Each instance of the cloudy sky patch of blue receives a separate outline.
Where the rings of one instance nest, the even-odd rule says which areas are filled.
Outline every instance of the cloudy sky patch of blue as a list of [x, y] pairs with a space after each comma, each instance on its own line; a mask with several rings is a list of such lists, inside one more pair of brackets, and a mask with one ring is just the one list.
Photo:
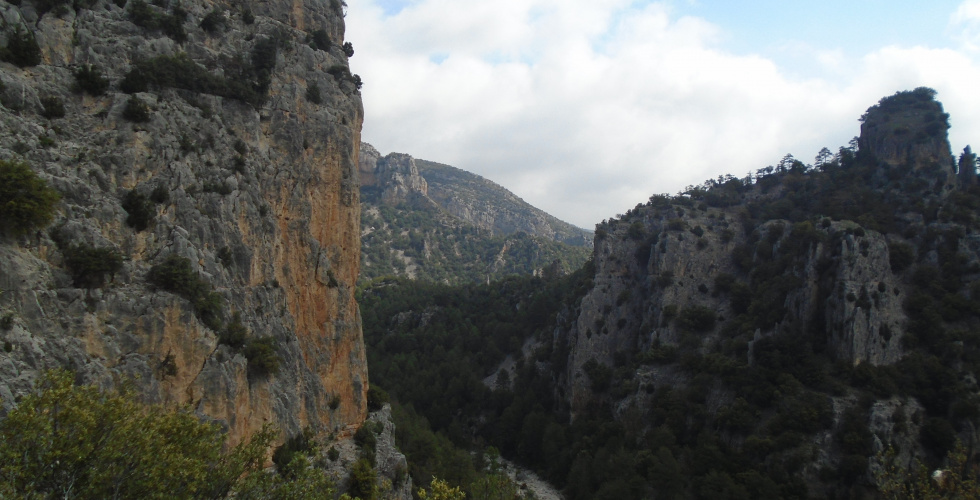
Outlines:
[[920, 86], [935, 87], [952, 118], [951, 142], [955, 153], [971, 141], [980, 146], [980, 103], [973, 88], [980, 79], [980, 0], [923, 2], [871, 0], [808, 2], [694, 0], [646, 1], [620, 0], [348, 0], [347, 37], [357, 49], [350, 67], [364, 79], [365, 122], [362, 137], [383, 153], [399, 152], [460, 167], [489, 178], [550, 213], [584, 228], [620, 213], [656, 193], [675, 193], [687, 186], [726, 174], [740, 175], [776, 163], [788, 152], [808, 163], [822, 146], [837, 149], [859, 133], [857, 117], [881, 97]]

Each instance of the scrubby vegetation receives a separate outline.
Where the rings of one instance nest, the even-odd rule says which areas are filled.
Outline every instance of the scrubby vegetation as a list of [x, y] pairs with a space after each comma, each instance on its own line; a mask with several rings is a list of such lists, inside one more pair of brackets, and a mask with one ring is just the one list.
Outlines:
[[147, 3], [143, 0], [130, 0], [127, 4], [127, 10], [129, 18], [133, 23], [149, 31], [160, 31], [178, 43], [184, 43], [187, 39], [187, 33], [183, 26], [188, 16], [187, 12], [181, 7], [179, 2], [173, 2], [168, 12], [158, 11], [156, 7]]
[[199, 319], [207, 326], [213, 330], [220, 331], [223, 323], [223, 301], [222, 296], [213, 290], [209, 282], [193, 271], [189, 259], [175, 255], [170, 255], [162, 262], [153, 266], [147, 274], [146, 280], [155, 286], [180, 296], [190, 301]]
[[285, 478], [261, 470], [276, 431], [268, 427], [251, 438], [226, 451], [223, 431], [217, 423], [202, 422], [197, 415], [186, 410], [144, 405], [136, 394], [128, 390], [103, 392], [93, 386], [75, 386], [70, 372], [51, 372], [38, 382], [35, 392], [23, 398], [0, 422], [0, 496], [12, 498], [247, 498], [321, 498], [333, 495], [333, 486], [324, 471], [310, 467], [303, 456], [285, 463], [283, 468], [291, 473]]
[[84, 92], [94, 96], [104, 95], [107, 91], [111, 82], [104, 76], [99, 68], [90, 64], [83, 64], [76, 69], [74, 73], [75, 80], [74, 89], [78, 92]]
[[41, 51], [34, 34], [30, 29], [17, 26], [12, 33], [8, 36], [7, 45], [0, 50], [0, 60], [12, 63], [20, 67], [28, 67], [38, 65], [41, 61]]
[[264, 39], [254, 43], [249, 63], [242, 57], [227, 61], [224, 65], [224, 76], [215, 75], [189, 58], [184, 52], [173, 56], [161, 56], [135, 63], [120, 83], [120, 90], [129, 93], [143, 92], [153, 89], [174, 88], [232, 98], [246, 102], [259, 108], [266, 100], [272, 72], [275, 68], [279, 42], [274, 39]]
[[54, 216], [56, 203], [60, 200], [60, 195], [35, 173], [27, 163], [15, 161], [0, 161], [0, 232], [16, 235], [26, 234], [30, 231], [41, 228], [50, 223]]
[[74, 284], [79, 287], [90, 288], [102, 287], [107, 278], [111, 280], [114, 275], [121, 270], [123, 261], [122, 256], [119, 252], [111, 248], [99, 248], [84, 244], [72, 244], [62, 249], [65, 264], [72, 276]]

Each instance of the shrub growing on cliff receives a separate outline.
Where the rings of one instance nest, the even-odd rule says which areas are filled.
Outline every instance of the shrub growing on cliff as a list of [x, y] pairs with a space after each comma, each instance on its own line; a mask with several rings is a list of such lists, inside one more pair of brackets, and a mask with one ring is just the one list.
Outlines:
[[84, 243], [77, 245], [73, 245], [62, 250], [65, 264], [72, 276], [74, 284], [79, 287], [90, 288], [100, 287], [105, 283], [106, 277], [111, 277], [122, 268], [122, 254], [110, 248], [97, 248]]
[[204, 31], [211, 35], [220, 34], [226, 25], [227, 21], [223, 11], [218, 8], [214, 8], [202, 19], [199, 25]]
[[716, 315], [713, 309], [702, 306], [695, 305], [686, 307], [681, 311], [678, 317], [677, 324], [682, 330], [694, 332], [704, 332], [709, 331], [715, 327]]
[[329, 50], [331, 41], [327, 32], [323, 29], [317, 29], [310, 35], [310, 46], [315, 49], [325, 51]]
[[31, 230], [45, 226], [52, 220], [55, 210], [54, 206], [60, 199], [60, 195], [48, 186], [44, 180], [39, 178], [26, 163], [14, 161], [0, 161], [0, 232], [15, 234], [25, 234]]
[[178, 295], [190, 301], [199, 319], [207, 326], [213, 330], [217, 331], [221, 330], [222, 322], [221, 318], [222, 298], [218, 293], [213, 292], [209, 283], [192, 270], [189, 259], [175, 255], [170, 255], [161, 263], [152, 267], [147, 275], [147, 281], [160, 288]]
[[94, 96], [104, 95], [108, 89], [110, 83], [108, 79], [104, 77], [100, 69], [94, 65], [88, 64], [80, 66], [74, 73], [75, 82], [73, 88], [77, 92], [84, 92]]
[[14, 32], [8, 38], [7, 45], [0, 50], [0, 60], [12, 63], [20, 67], [24, 67], [35, 66], [41, 62], [41, 53], [40, 48], [32, 31], [28, 29], [24, 30], [21, 26], [17, 26]]
[[136, 123], [144, 123], [150, 121], [150, 112], [149, 108], [145, 102], [135, 96], [130, 96], [126, 103], [122, 113], [122, 117], [127, 120]]
[[161, 31], [178, 43], [183, 43], [187, 38], [187, 34], [183, 27], [183, 23], [187, 17], [187, 12], [176, 2], [172, 8], [170, 14], [157, 13], [152, 7], [142, 0], [133, 0], [129, 2], [128, 16], [133, 23], [150, 31]]
[[128, 212], [126, 224], [138, 231], [142, 231], [148, 228], [155, 215], [155, 208], [152, 202], [144, 195], [134, 189], [127, 193], [121, 203], [122, 208]]
[[120, 83], [119, 87], [123, 92], [132, 93], [148, 91], [152, 88], [175, 88], [238, 99], [257, 107], [261, 106], [267, 96], [269, 81], [267, 73], [265, 80], [259, 77], [253, 66], [242, 63], [241, 67], [228, 67], [225, 71], [227, 78], [211, 74], [207, 69], [191, 60], [184, 52], [172, 56], [160, 56], [135, 63]]
[[389, 394], [379, 387], [372, 385], [368, 388], [367, 399], [367, 407], [370, 412], [374, 412], [380, 410], [385, 404], [389, 402]]
[[262, 377], [277, 373], [279, 369], [280, 360], [275, 351], [275, 339], [269, 335], [265, 337], [258, 337], [249, 339], [245, 344], [243, 351], [244, 355], [248, 361], [248, 369], [250, 374]]
[[40, 98], [40, 102], [42, 106], [41, 116], [51, 119], [61, 118], [65, 116], [65, 109], [63, 100], [56, 96], [45, 96]]
[[316, 82], [310, 82], [307, 87], [306, 94], [306, 100], [314, 104], [322, 104], [322, 99], [320, 89]]

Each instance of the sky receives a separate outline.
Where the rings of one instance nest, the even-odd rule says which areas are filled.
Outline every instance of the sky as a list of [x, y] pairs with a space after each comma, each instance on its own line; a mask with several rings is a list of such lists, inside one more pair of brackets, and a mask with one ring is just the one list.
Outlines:
[[355, 46], [350, 69], [361, 76], [365, 117], [361, 138], [384, 154], [398, 152], [464, 169], [500, 184], [533, 205], [577, 226], [589, 228], [661, 193], [674, 194], [726, 173], [740, 177], [780, 161], [787, 153], [809, 164], [823, 146], [835, 151], [860, 133], [859, 115], [883, 97], [922, 86], [934, 88], [951, 117], [950, 142], [955, 155], [967, 145], [980, 146], [980, 0], [826, 0], [819, 2], [760, 0], [347, 0], [346, 39]]

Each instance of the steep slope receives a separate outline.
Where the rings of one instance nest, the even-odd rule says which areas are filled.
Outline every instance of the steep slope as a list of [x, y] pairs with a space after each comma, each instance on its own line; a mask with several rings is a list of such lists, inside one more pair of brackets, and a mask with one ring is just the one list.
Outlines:
[[[68, 3], [26, 1], [17, 4], [0, 2], [7, 62], [26, 32], [41, 50], [36, 64], [1, 64], [0, 159], [26, 163], [63, 196], [51, 227], [24, 235], [6, 234], [0, 242], [0, 315], [7, 319], [0, 334], [7, 348], [0, 352], [0, 399], [8, 409], [43, 370], [62, 366], [76, 371], [78, 380], [107, 387], [131, 379], [148, 400], [187, 406], [226, 425], [233, 443], [272, 422], [290, 436], [307, 427], [317, 432], [351, 432], [366, 416], [367, 371], [354, 288], [359, 271], [359, 203], [357, 163], [362, 112], [358, 79], [347, 70], [342, 4], [337, 0], [229, 4], [198, 0], [148, 5], [140, 0]], [[87, 265], [71, 258], [95, 248], [121, 257], [121, 264], [108, 279], [86, 279]]]
[[383, 276], [398, 276], [456, 283], [490, 280], [512, 274], [560, 273], [579, 267], [586, 259], [589, 251], [583, 244], [591, 244], [591, 233], [574, 227], [528, 205], [505, 189], [479, 177], [451, 167], [415, 159], [406, 154], [392, 153], [383, 157], [370, 145], [362, 144], [360, 163], [362, 210], [362, 281]]
[[[975, 158], [968, 148], [955, 163], [946, 136], [946, 115], [931, 89], [921, 88], [881, 99], [864, 117], [859, 149], [844, 147], [811, 166], [789, 158], [750, 177], [712, 180], [677, 197], [657, 195], [618, 218], [597, 225], [593, 259], [580, 271], [555, 283], [502, 283], [477, 292], [493, 297], [473, 299], [473, 290], [413, 292], [410, 283], [384, 283], [363, 293], [371, 362], [402, 402], [435, 401], [423, 411], [436, 428], [460, 439], [462, 428], [544, 474], [570, 498], [871, 498], [919, 480], [916, 461], [939, 468], [957, 441], [974, 450], [980, 417], [977, 378], [980, 368], [980, 220]], [[430, 391], [398, 381], [424, 379], [434, 373], [454, 373], [455, 379]], [[455, 413], [437, 401], [463, 401]], [[468, 349], [478, 339], [505, 343]], [[397, 317], [383, 309], [399, 303]], [[522, 331], [524, 339], [507, 338]]]
[[520, 231], [576, 246], [587, 246], [591, 244], [592, 232], [568, 224], [528, 204], [506, 189], [484, 178], [454, 167], [424, 160], [417, 160], [420, 175], [428, 182], [428, 195], [451, 214], [483, 229], [492, 231], [496, 234], [510, 234]]

